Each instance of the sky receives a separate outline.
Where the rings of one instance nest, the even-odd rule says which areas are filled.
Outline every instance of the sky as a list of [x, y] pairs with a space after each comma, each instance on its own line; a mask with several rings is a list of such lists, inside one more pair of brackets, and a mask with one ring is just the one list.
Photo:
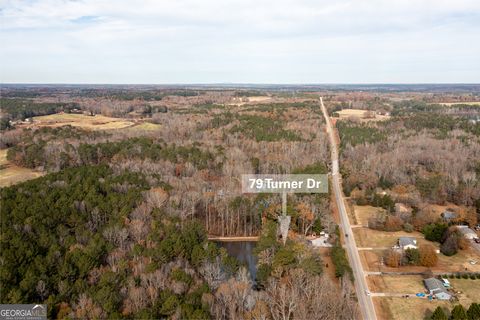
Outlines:
[[296, 84], [353, 83], [480, 83], [480, 0], [253, 0], [60, 0], [0, 0], [0, 82], [5, 83], [86, 83], [143, 84], [234, 83]]

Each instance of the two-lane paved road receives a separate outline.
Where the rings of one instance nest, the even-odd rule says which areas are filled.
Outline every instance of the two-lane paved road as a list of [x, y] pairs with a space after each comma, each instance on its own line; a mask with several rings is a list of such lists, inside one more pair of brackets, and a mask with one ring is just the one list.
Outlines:
[[351, 267], [352, 267], [355, 279], [355, 286], [359, 304], [363, 318], [363, 319], [368, 320], [376, 319], [375, 309], [370, 295], [368, 293], [368, 286], [366, 282], [365, 275], [360, 259], [348, 217], [345, 205], [343, 198], [339, 172], [338, 149], [335, 141], [335, 137], [332, 125], [321, 97], [320, 98], [320, 104], [327, 126], [327, 132], [329, 136], [331, 148], [332, 166], [332, 179], [333, 191], [335, 195], [336, 202], [339, 212], [341, 224], [341, 228], [346, 236], [345, 239], [345, 248], [347, 252]]

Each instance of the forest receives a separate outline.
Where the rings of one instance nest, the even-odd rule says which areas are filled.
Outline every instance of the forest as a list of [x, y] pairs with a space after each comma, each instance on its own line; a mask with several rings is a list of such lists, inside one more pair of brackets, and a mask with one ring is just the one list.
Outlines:
[[[327, 174], [330, 170], [330, 155], [324, 120], [318, 107], [317, 92], [185, 89], [79, 88], [70, 89], [8, 90], [2, 101], [2, 117], [9, 125], [1, 128], [0, 146], [5, 152], [7, 165], [42, 173], [43, 177], [1, 188], [1, 253], [0, 278], [2, 303], [46, 302], [49, 306], [49, 318], [200, 319], [355, 319], [359, 317], [352, 272], [337, 223], [331, 194], [288, 194], [287, 213], [291, 218], [287, 240], [279, 242], [277, 226], [281, 211], [281, 196], [273, 194], [241, 194], [241, 174]], [[426, 99], [390, 100], [390, 95], [348, 92], [323, 92], [331, 113], [352, 107], [392, 114], [384, 121], [336, 120], [340, 143], [344, 193], [356, 204], [384, 208], [385, 214], [368, 220], [369, 228], [388, 231], [415, 230], [422, 232], [429, 241], [437, 242], [442, 254], [453, 255], [465, 245], [458, 233], [448, 225], [431, 218], [425, 209], [428, 204], [453, 204], [463, 207], [459, 220], [470, 225], [476, 224], [480, 201], [480, 144], [476, 109], [469, 105], [456, 105], [447, 109]], [[75, 123], [71, 125], [43, 124], [35, 120], [38, 115], [69, 113], [74, 109], [82, 117], [94, 119], [99, 115], [129, 121], [130, 125], [124, 128], [102, 130]], [[209, 238], [245, 237], [258, 238], [253, 252], [257, 260], [255, 279], [251, 277], [247, 268]], [[385, 252], [385, 262], [392, 266], [432, 266], [437, 263], [432, 246], [421, 246], [399, 257], [395, 252]], [[329, 247], [322, 251], [311, 246], [308, 241], [323, 232], [329, 234]], [[396, 202], [404, 203], [414, 208], [410, 214], [396, 215]], [[8, 121], [33, 117], [29, 123]]]

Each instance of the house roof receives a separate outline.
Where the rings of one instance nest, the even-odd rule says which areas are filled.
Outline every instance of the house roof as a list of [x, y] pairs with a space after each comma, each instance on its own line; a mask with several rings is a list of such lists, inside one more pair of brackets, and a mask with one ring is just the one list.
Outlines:
[[443, 293], [450, 295], [446, 289], [444, 287], [441, 281], [437, 279], [432, 277], [432, 278], [425, 279], [423, 280], [426, 288], [431, 292], [434, 294]]
[[457, 214], [455, 212], [449, 211], [445, 211], [441, 214], [444, 219], [453, 219], [457, 218]]
[[476, 232], [467, 226], [457, 226], [457, 228], [463, 235], [470, 234], [477, 236]]
[[416, 246], [416, 239], [412, 237], [400, 237], [399, 240], [399, 245], [400, 247], [404, 247], [408, 245]]

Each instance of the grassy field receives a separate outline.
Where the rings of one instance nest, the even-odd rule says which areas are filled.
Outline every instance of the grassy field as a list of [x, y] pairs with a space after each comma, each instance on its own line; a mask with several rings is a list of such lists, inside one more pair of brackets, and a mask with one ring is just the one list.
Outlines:
[[480, 102], [476, 101], [477, 102], [463, 102], [447, 103], [439, 103], [442, 105], [449, 106], [461, 104], [471, 105], [475, 105], [480, 106]]
[[120, 129], [132, 126], [135, 123], [123, 119], [108, 117], [101, 115], [89, 116], [81, 114], [74, 114], [61, 113], [44, 116], [34, 117], [34, 121], [33, 126], [46, 126], [55, 127], [69, 125], [91, 130], [99, 130]]
[[359, 251], [360, 258], [363, 266], [366, 271], [380, 271], [381, 263], [381, 258], [383, 255], [384, 250], [377, 250], [373, 251], [367, 250], [369, 251], [365, 250], [363, 251]]
[[32, 179], [39, 177], [43, 175], [43, 173], [39, 172], [26, 168], [19, 167], [10, 163], [6, 158], [7, 152], [6, 148], [5, 150], [0, 150], [0, 187], [9, 186], [20, 182]]
[[452, 287], [455, 291], [461, 293], [457, 293], [457, 297], [459, 301], [464, 307], [468, 308], [472, 302], [480, 303], [480, 279], [475, 280], [465, 279], [449, 279]]
[[374, 303], [379, 315], [379, 319], [405, 320], [424, 319], [432, 314], [436, 307], [439, 306], [450, 309], [455, 305], [447, 301], [441, 301], [435, 300], [429, 301], [426, 299], [393, 297], [374, 297]]
[[390, 118], [390, 116], [376, 114], [374, 117], [369, 118], [365, 118], [366, 115], [369, 110], [353, 109], [345, 109], [335, 112], [338, 113], [340, 119], [356, 118], [361, 119], [367, 121], [374, 121], [385, 120]]
[[420, 292], [424, 292], [425, 289], [422, 281], [423, 277], [419, 275], [384, 275], [382, 276], [368, 276], [367, 279], [370, 291], [373, 292], [397, 293], [414, 294]]
[[354, 213], [356, 217], [357, 224], [366, 225], [368, 224], [368, 219], [371, 217], [375, 217], [379, 212], [383, 212], [386, 211], [382, 208], [370, 206], [359, 206], [355, 205], [354, 207], [353, 205], [354, 211]]
[[340, 118], [344, 118], [353, 117], [363, 118], [366, 112], [366, 110], [356, 109], [344, 109], [336, 112], [339, 114]]
[[159, 130], [161, 127], [161, 125], [147, 122], [143, 122], [143, 123], [137, 125], [131, 126], [126, 128], [126, 130], [133, 131], [152, 131]]
[[390, 247], [396, 244], [399, 237], [412, 237], [416, 238], [418, 244], [431, 243], [431, 242], [424, 239], [422, 234], [418, 232], [413, 232], [409, 233], [404, 231], [391, 232], [379, 231], [363, 227], [361, 228], [354, 228], [353, 231], [356, 241], [358, 247], [370, 247], [374, 248], [383, 247]]
[[[467, 250], [461, 250], [456, 254], [452, 256], [448, 257], [442, 254], [439, 254], [439, 261], [437, 266], [433, 270], [439, 271], [446, 270], [450, 272], [458, 272], [463, 271], [476, 272], [480, 272], [480, 257], [477, 252], [474, 251], [474, 249], [469, 249]], [[476, 260], [477, 264], [473, 265], [468, 262], [471, 260]], [[476, 283], [480, 288], [480, 281]]]

